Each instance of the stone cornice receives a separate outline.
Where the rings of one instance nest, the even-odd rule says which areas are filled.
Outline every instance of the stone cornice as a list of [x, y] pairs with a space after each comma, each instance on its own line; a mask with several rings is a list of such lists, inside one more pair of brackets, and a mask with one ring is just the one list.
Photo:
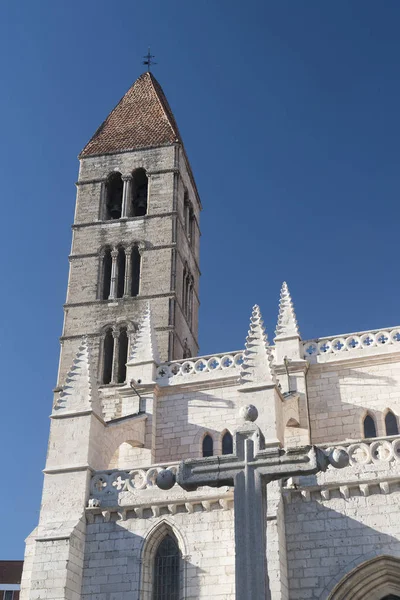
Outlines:
[[133, 304], [140, 303], [140, 301], [149, 299], [170, 297], [172, 298], [176, 296], [176, 292], [174, 291], [164, 293], [147, 295], [129, 296], [120, 298], [110, 299], [105, 300], [99, 299], [88, 301], [69, 303], [68, 302], [63, 305], [63, 308], [79, 307], [83, 306], [102, 305], [113, 305], [118, 306], [123, 303], [132, 302]]
[[98, 220], [85, 223], [73, 223], [71, 226], [73, 230], [78, 229], [90, 227], [100, 227], [111, 226], [115, 227], [122, 223], [144, 221], [151, 219], [164, 218], [169, 216], [173, 216], [177, 215], [177, 211], [171, 211], [169, 212], [160, 213], [154, 214], [147, 214], [143, 216], [129, 217], [124, 217], [120, 219], [110, 220]]
[[52, 419], [60, 419], [80, 417], [91, 415], [92, 415], [97, 419], [104, 425], [106, 424], [104, 420], [91, 409], [87, 409], [89, 410], [77, 411], [66, 411], [62, 413], [54, 413], [50, 415], [51, 420]]
[[100, 507], [99, 506], [89, 507], [85, 509], [86, 518], [89, 523], [93, 523], [96, 516], [101, 516], [103, 521], [109, 522], [114, 514], [113, 520], [126, 520], [131, 518], [142, 519], [158, 517], [161, 513], [161, 509], [167, 509], [170, 515], [176, 514], [178, 507], [183, 507], [185, 513], [190, 514], [197, 512], [209, 512], [215, 510], [230, 510], [233, 506], [233, 491], [230, 490], [224, 493], [204, 494], [199, 493], [195, 498], [184, 498], [170, 499], [163, 501], [150, 500], [137, 504], [133, 504], [121, 506], [117, 505]]
[[368, 366], [389, 363], [400, 362], [400, 354], [399, 350], [394, 351], [392, 346], [387, 346], [391, 349], [390, 351], [373, 354], [367, 354], [363, 356], [354, 356], [350, 351], [343, 356], [329, 355], [336, 358], [322, 362], [309, 363], [309, 367], [314, 371], [318, 369], [322, 371], [330, 367], [341, 367], [350, 364], [352, 367], [368, 365]]
[[111, 156], [123, 154], [134, 153], [138, 153], [156, 149], [161, 148], [175, 147], [178, 144], [174, 142], [175, 143], [170, 143], [154, 146], [148, 146], [139, 148], [135, 148], [110, 152], [104, 152], [100, 154], [92, 154], [85, 156], [78, 155], [78, 159], [81, 161], [90, 161], [91, 159], [106, 156]]
[[342, 498], [346, 500], [354, 496], [359, 497], [361, 496], [366, 497], [370, 495], [382, 494], [386, 495], [395, 492], [400, 491], [400, 476], [394, 477], [384, 477], [378, 479], [375, 477], [363, 480], [352, 480], [329, 484], [321, 486], [297, 486], [294, 488], [284, 488], [282, 492], [285, 500], [288, 504], [294, 501], [327, 501], [334, 498]]
[[95, 472], [95, 470], [87, 464], [79, 465], [68, 465], [55, 467], [45, 468], [43, 471], [44, 474], [59, 474], [64, 473], [71, 472], [90, 471], [93, 475]]

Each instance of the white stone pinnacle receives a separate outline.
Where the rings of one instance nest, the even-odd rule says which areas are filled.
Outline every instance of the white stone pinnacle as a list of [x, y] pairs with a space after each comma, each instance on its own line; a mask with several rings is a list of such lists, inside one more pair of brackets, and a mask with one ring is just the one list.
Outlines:
[[275, 333], [276, 335], [275, 340], [293, 337], [300, 337], [300, 334], [296, 317], [291, 296], [286, 282], [283, 282], [280, 295], [279, 313], [277, 325]]
[[264, 327], [259, 305], [254, 305], [250, 321], [250, 326], [246, 340], [245, 346], [244, 359], [240, 372], [240, 380], [241, 384], [245, 384], [276, 385], [276, 380], [272, 366], [272, 355]]
[[148, 302], [134, 342], [132, 346], [128, 363], [130, 364], [147, 363], [153, 363], [160, 364], [161, 360], [159, 355], [158, 348], [151, 312], [150, 304]]
[[100, 403], [97, 392], [97, 386], [92, 363], [90, 350], [87, 337], [85, 335], [82, 339], [72, 365], [67, 375], [65, 383], [61, 391], [57, 402], [54, 408], [56, 412], [62, 409], [69, 411], [78, 411], [83, 409], [92, 408], [97, 414], [101, 414]]

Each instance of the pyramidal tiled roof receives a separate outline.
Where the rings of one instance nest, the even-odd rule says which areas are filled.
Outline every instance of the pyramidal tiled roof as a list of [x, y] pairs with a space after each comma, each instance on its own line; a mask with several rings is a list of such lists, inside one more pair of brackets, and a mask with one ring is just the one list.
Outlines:
[[80, 158], [95, 155], [138, 149], [145, 147], [154, 147], [166, 145], [176, 142], [182, 142], [176, 122], [167, 100], [160, 85], [150, 72], [145, 72], [136, 80], [99, 128], [80, 154]]

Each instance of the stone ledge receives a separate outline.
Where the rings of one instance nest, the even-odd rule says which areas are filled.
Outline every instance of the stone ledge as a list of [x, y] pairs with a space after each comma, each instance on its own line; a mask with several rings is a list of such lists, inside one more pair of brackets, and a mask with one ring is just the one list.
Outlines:
[[86, 519], [88, 523], [93, 523], [97, 521], [107, 522], [112, 521], [125, 520], [133, 518], [142, 519], [152, 518], [161, 516], [165, 514], [174, 515], [178, 513], [184, 513], [188, 514], [218, 510], [230, 510], [233, 506], [233, 491], [229, 491], [221, 495], [203, 496], [187, 501], [181, 499], [166, 501], [150, 502], [140, 505], [134, 505], [106, 507], [89, 507], [85, 509]]
[[394, 477], [392, 478], [386, 478], [378, 482], [374, 479], [359, 481], [350, 481], [345, 484], [341, 484], [325, 486], [300, 486], [293, 488], [283, 488], [282, 492], [285, 501], [288, 503], [303, 501], [307, 502], [314, 501], [321, 502], [328, 501], [332, 499], [343, 499], [347, 500], [353, 497], [366, 497], [372, 495], [389, 494], [400, 491], [400, 477]]

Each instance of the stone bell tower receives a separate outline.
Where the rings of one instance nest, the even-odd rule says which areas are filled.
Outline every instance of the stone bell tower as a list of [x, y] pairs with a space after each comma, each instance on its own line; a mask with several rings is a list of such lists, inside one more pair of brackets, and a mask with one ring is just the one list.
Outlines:
[[146, 307], [150, 304], [161, 360], [170, 360], [196, 355], [198, 351], [199, 221], [201, 206], [196, 186], [176, 122], [162, 89], [152, 74], [147, 72], [139, 77], [104, 121], [79, 156], [80, 164], [67, 296], [58, 383], [63, 382], [83, 336], [88, 336], [93, 354], [94, 364], [98, 364], [98, 380], [100, 384], [116, 384], [125, 382], [127, 357], [137, 329], [137, 324]]

